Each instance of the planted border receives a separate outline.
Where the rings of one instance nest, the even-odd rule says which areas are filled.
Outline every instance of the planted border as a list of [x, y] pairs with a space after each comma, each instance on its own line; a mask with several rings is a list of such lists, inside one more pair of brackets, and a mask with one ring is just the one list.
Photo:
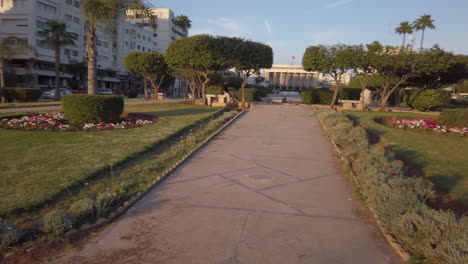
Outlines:
[[332, 141], [345, 164], [350, 170], [355, 188], [372, 211], [375, 212], [378, 223], [387, 239], [393, 238], [409, 255], [401, 251], [399, 255], [412, 263], [445, 263], [455, 264], [468, 263], [468, 216], [458, 217], [449, 211], [434, 210], [427, 205], [427, 201], [433, 194], [432, 184], [426, 179], [410, 177], [404, 174], [402, 162], [394, 158], [394, 154], [387, 150], [375, 148], [369, 144], [367, 134], [363, 128], [355, 126], [343, 113], [339, 113], [329, 109], [321, 109], [317, 111], [317, 115], [323, 126], [325, 132]]

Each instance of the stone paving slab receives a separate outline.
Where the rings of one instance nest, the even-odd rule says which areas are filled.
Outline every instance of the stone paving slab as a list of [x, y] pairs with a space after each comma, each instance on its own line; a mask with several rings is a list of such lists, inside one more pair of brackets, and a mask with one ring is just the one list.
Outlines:
[[53, 263], [97, 263], [101, 264], [136, 263], [211, 263], [227, 264], [256, 263], [354, 263], [359, 264], [400, 263], [379, 235], [377, 229], [360, 215], [363, 210], [348, 187], [330, 144], [322, 133], [318, 122], [312, 115], [311, 108], [303, 106], [285, 106], [259, 105], [235, 122], [173, 173], [161, 184], [149, 193], [117, 221], [109, 226], [81, 249], [67, 254]]

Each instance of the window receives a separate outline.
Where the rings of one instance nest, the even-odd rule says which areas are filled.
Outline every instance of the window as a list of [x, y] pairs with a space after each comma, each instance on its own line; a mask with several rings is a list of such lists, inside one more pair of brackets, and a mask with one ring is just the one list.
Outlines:
[[128, 41], [125, 41], [125, 46], [128, 46], [129, 45]]
[[72, 54], [74, 57], [78, 57], [78, 53], [80, 53], [76, 50], [74, 50], [73, 49]]
[[142, 47], [142, 50], [145, 51], [145, 47]]
[[78, 8], [80, 7], [80, 1], [76, 0], [74, 2], [74, 6]]
[[72, 5], [72, 0], [66, 0], [66, 3], [70, 5]]
[[143, 35], [143, 40], [146, 40], [146, 36]]
[[72, 16], [67, 14], [66, 14], [65, 18], [66, 22], [72, 22]]
[[140, 50], [141, 49], [140, 45], [137, 45], [137, 49]]
[[102, 41], [97, 40], [97, 46], [102, 46]]
[[25, 7], [25, 0], [14, 0], [12, 1], [13, 3], [13, 7]]
[[127, 29], [125, 31], [127, 35], [129, 32], [129, 30]]
[[141, 38], [141, 34], [137, 34], [137, 37], [140, 38]]
[[109, 43], [104, 41], [103, 44], [104, 47], [107, 48], [109, 47]]
[[36, 42], [36, 46], [40, 48], [48, 49], [52, 50], [55, 48], [52, 45], [43, 43], [42, 40], [37, 39]]
[[79, 25], [80, 23], [80, 18], [74, 17], [73, 19], [74, 23]]
[[43, 29], [47, 28], [47, 24], [44, 22], [38, 20], [37, 19], [36, 24], [37, 29], [43, 30]]
[[44, 13], [54, 14], [54, 16], [57, 12], [57, 8], [53, 6], [40, 2], [37, 3], [38, 10]]
[[155, 37], [159, 36], [155, 33], [153, 35], [153, 37], [157, 38]]
[[26, 45], [28, 44], [28, 39], [24, 38], [12, 38], [8, 39], [8, 38], [3, 40], [4, 44], [8, 46]]
[[64, 52], [65, 55], [70, 56], [70, 54], [71, 50], [69, 49], [65, 49]]

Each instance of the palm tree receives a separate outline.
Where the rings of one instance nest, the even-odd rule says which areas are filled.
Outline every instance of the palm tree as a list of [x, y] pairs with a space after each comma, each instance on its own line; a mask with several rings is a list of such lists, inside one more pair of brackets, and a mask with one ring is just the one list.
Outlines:
[[404, 21], [400, 23], [400, 26], [395, 29], [395, 33], [404, 35], [403, 36], [403, 42], [402, 46], [404, 50], [405, 48], [405, 35], [413, 33], [413, 28], [408, 21]]
[[55, 93], [54, 100], [59, 101], [60, 99], [60, 83], [61, 85], [60, 76], [60, 71], [61, 65], [60, 61], [61, 49], [63, 46], [74, 45], [77, 39], [77, 35], [68, 31], [68, 25], [64, 22], [59, 21], [55, 20], [50, 20], [46, 22], [47, 27], [44, 29], [38, 32], [38, 35], [43, 38], [42, 43], [49, 45], [53, 47], [55, 51]]
[[431, 15], [425, 14], [413, 22], [413, 28], [418, 31], [421, 30], [422, 30], [421, 44], [420, 50], [422, 51], [423, 49], [423, 45], [425, 29], [427, 28], [431, 29], [435, 29], [436, 28], [434, 24], [433, 25], [434, 20], [431, 17]]
[[88, 94], [95, 94], [96, 86], [96, 76], [97, 72], [96, 63], [96, 50], [97, 42], [96, 27], [98, 24], [104, 26], [110, 33], [115, 33], [118, 25], [118, 21], [126, 11], [131, 10], [139, 14], [148, 19], [153, 28], [156, 28], [156, 17], [152, 15], [149, 5], [146, 0], [83, 0], [83, 12], [87, 19], [87, 38], [86, 47], [88, 62]]
[[22, 54], [29, 51], [36, 51], [33, 47], [27, 44], [22, 44], [19, 38], [15, 36], [10, 36], [0, 40], [0, 87], [5, 87], [4, 72], [6, 66], [6, 62], [12, 59], [16, 55]]
[[187, 30], [191, 28], [192, 24], [191, 23], [192, 21], [187, 17], [189, 16], [183, 15], [179, 15], [181, 16], [177, 16], [174, 22], [175, 22], [176, 26], [181, 27], [186, 33], [187, 31]]

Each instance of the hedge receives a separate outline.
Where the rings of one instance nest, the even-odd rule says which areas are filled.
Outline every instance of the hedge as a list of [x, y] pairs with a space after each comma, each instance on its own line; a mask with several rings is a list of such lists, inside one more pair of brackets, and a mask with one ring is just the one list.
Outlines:
[[37, 88], [0, 88], [0, 96], [5, 96], [6, 100], [11, 102], [15, 100], [22, 102], [27, 102], [36, 101], [41, 97], [42, 93], [41, 89]]
[[359, 100], [361, 95], [362, 89], [350, 88], [342, 88], [342, 89], [339, 95], [339, 99], [344, 100]]
[[317, 115], [326, 128], [326, 133], [336, 144], [345, 160], [346, 164], [354, 174], [353, 181], [365, 201], [376, 210], [378, 216], [381, 221], [386, 232], [396, 239], [411, 256], [409, 263], [468, 263], [467, 244], [468, 216], [457, 217], [453, 213], [429, 208], [426, 202], [433, 193], [432, 184], [427, 180], [423, 178], [406, 177], [403, 172], [401, 161], [395, 159], [394, 155], [390, 150], [372, 147], [368, 142], [367, 135], [363, 127], [355, 126], [343, 113], [339, 113], [329, 109], [319, 109]]
[[88, 123], [111, 122], [118, 119], [122, 113], [124, 108], [124, 101], [122, 97], [115, 95], [80, 95], [77, 94], [73, 95], [65, 95], [62, 100], [62, 106], [65, 117], [70, 123], [80, 125]]
[[311, 89], [309, 90], [305, 90], [301, 92], [302, 102], [305, 104], [326, 104], [326, 105], [330, 104], [333, 97], [333, 92], [328, 89]]
[[206, 89], [206, 94], [208, 94], [221, 95], [223, 91], [223, 87], [217, 86], [211, 86], [207, 88]]
[[[258, 91], [258, 90], [250, 88], [245, 88], [245, 102], [249, 102], [260, 101], [260, 94]], [[236, 91], [232, 91], [233, 95], [235, 96], [237, 101], [240, 102], [242, 101], [242, 90], [240, 89]]]
[[414, 91], [410, 93], [409, 98], [409, 106], [420, 111], [427, 111], [431, 110], [435, 108], [447, 106], [451, 103], [451, 96], [450, 92], [444, 90], [436, 89], [429, 89], [420, 91], [415, 89]]
[[440, 117], [439, 115], [438, 123], [443, 125], [447, 127], [468, 127], [468, 108], [461, 108], [457, 109], [445, 109], [442, 111]]

